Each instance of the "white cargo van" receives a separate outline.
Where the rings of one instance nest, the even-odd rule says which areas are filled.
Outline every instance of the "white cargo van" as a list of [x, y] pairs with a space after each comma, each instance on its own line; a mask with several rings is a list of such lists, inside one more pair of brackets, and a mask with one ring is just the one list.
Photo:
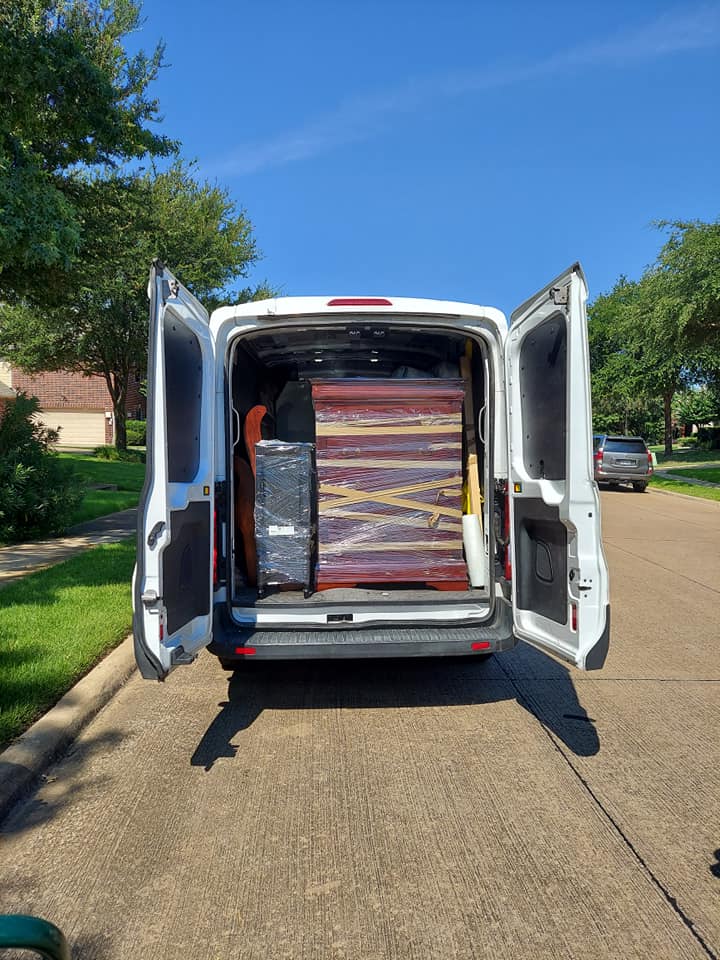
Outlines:
[[[593, 476], [585, 277], [576, 264], [513, 312], [509, 326], [499, 309], [455, 302], [400, 298], [287, 297], [223, 307], [209, 314], [159, 261], [151, 270], [148, 390], [147, 475], [139, 512], [137, 562], [134, 580], [134, 637], [137, 662], [143, 677], [162, 679], [176, 666], [191, 663], [205, 646], [229, 669], [246, 659], [488, 655], [525, 641], [587, 670], [601, 668], [608, 652], [610, 617], [607, 568], [602, 547], [598, 491]], [[474, 443], [482, 573], [439, 590], [430, 582], [366, 582], [361, 569], [341, 583], [324, 588], [288, 583], [269, 590], [260, 588], [252, 564], [253, 483], [247, 460], [255, 460], [245, 427], [252, 409], [266, 411], [269, 419], [254, 439], [264, 443], [312, 441], [313, 399], [308, 392], [316, 378], [379, 390], [396, 378], [451, 379], [456, 385], [464, 370], [463, 442], [449, 445], [465, 470], [468, 442]], [[280, 537], [296, 528], [277, 522], [267, 529]], [[422, 515], [428, 529], [442, 526], [442, 517]], [[460, 558], [467, 557], [468, 544], [457, 533]], [[454, 513], [468, 512], [467, 476], [463, 476], [464, 508]], [[451, 515], [447, 528], [460, 530], [462, 517]], [[317, 500], [317, 492], [307, 491], [307, 503]], [[364, 516], [380, 516], [365, 504]]]

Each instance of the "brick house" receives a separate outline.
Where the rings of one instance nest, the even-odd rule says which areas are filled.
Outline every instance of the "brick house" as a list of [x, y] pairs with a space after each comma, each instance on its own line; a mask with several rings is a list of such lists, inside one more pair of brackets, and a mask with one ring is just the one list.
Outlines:
[[[41, 420], [47, 426], [60, 431], [59, 447], [90, 449], [104, 444], [113, 444], [115, 439], [112, 404], [104, 379], [100, 377], [85, 377], [79, 374], [62, 371], [29, 375], [5, 363], [0, 363], [0, 397], [23, 391], [38, 398], [42, 412]], [[144, 417], [145, 399], [140, 393], [137, 379], [131, 378], [126, 407], [129, 418]]]

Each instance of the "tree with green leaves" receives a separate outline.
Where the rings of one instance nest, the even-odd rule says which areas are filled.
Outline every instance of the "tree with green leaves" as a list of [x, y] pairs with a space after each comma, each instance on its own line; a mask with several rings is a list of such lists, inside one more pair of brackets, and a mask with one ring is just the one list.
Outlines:
[[686, 430], [690, 429], [694, 426], [699, 426], [720, 418], [720, 391], [706, 385], [702, 385], [684, 391], [675, 397], [673, 405], [673, 413], [676, 421], [682, 424]]
[[162, 66], [163, 46], [158, 44], [151, 54], [128, 55], [122, 42], [140, 24], [140, 4], [135, 0], [13, 0], [0, 6], [0, 300], [7, 303], [22, 300], [43, 304], [61, 301], [68, 291], [68, 271], [78, 256], [83, 242], [83, 219], [93, 199], [93, 187], [79, 171], [144, 157], [171, 155], [177, 144], [150, 128], [159, 118], [157, 101], [148, 95], [148, 87]]
[[633, 353], [628, 350], [620, 319], [624, 310], [628, 309], [637, 291], [637, 285], [622, 276], [611, 292], [596, 299], [589, 310], [589, 335], [593, 408], [593, 428], [595, 432], [612, 433], [626, 433], [637, 430], [637, 420], [643, 421], [648, 399], [638, 392], [636, 362]]
[[662, 279], [663, 310], [666, 316], [672, 316], [687, 343], [703, 352], [706, 364], [712, 355], [720, 353], [720, 220], [709, 223], [698, 221], [659, 221], [657, 227], [669, 231], [669, 236], [650, 272]]
[[654, 263], [637, 282], [621, 279], [609, 293], [598, 297], [589, 309], [594, 405], [597, 414], [606, 415], [608, 407], [627, 413], [634, 404], [650, 404], [659, 399], [663, 408], [665, 453], [672, 454], [673, 424], [673, 399], [677, 392], [708, 379], [720, 365], [720, 223], [658, 224], [671, 232]]
[[112, 401], [118, 450], [126, 447], [126, 399], [131, 375], [146, 369], [148, 322], [147, 280], [151, 262], [156, 256], [168, 264], [188, 288], [210, 308], [222, 299], [247, 299], [272, 293], [267, 286], [233, 293], [232, 283], [245, 275], [258, 256], [251, 223], [223, 188], [197, 180], [191, 167], [177, 160], [167, 171], [121, 172], [88, 181], [85, 187], [89, 199], [82, 224], [83, 245], [68, 275], [73, 298], [58, 306], [39, 310], [20, 303], [3, 309], [0, 326], [0, 354], [28, 372], [64, 369], [104, 377]]

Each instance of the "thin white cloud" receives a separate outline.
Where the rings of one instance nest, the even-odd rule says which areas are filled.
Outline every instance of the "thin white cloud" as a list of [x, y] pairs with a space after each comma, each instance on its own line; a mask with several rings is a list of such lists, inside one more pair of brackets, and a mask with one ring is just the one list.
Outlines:
[[263, 141], [241, 144], [213, 164], [213, 172], [219, 175], [247, 175], [269, 167], [283, 165], [325, 153], [336, 147], [370, 139], [384, 131], [393, 117], [413, 113], [432, 103], [469, 94], [513, 85], [537, 78], [583, 68], [604, 65], [620, 68], [646, 60], [694, 50], [714, 47], [720, 44], [720, 6], [708, 5], [676, 13], [668, 13], [645, 25], [593, 44], [573, 48], [540, 61], [486, 67], [412, 79], [392, 89], [343, 101], [336, 108], [299, 127]]

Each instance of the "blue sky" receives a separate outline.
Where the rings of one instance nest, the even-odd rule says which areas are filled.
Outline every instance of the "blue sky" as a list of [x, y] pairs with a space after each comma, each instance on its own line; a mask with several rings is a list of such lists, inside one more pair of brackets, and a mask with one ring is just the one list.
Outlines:
[[507, 312], [578, 258], [584, 265], [593, 296], [608, 289], [622, 272], [635, 278], [654, 257], [663, 237], [650, 225], [654, 219], [717, 219], [720, 207], [720, 3], [486, 3], [467, 0], [351, 0], [291, 2], [208, 2], [202, 6], [195, 0], [145, 0], [145, 26], [136, 41], [149, 49], [159, 37], [165, 41], [167, 67], [152, 90], [160, 99], [166, 133], [181, 139], [185, 156], [198, 158], [202, 175], [226, 185], [251, 218], [264, 257], [250, 279], [267, 279], [287, 294], [371, 294], [438, 297], [499, 306]]

